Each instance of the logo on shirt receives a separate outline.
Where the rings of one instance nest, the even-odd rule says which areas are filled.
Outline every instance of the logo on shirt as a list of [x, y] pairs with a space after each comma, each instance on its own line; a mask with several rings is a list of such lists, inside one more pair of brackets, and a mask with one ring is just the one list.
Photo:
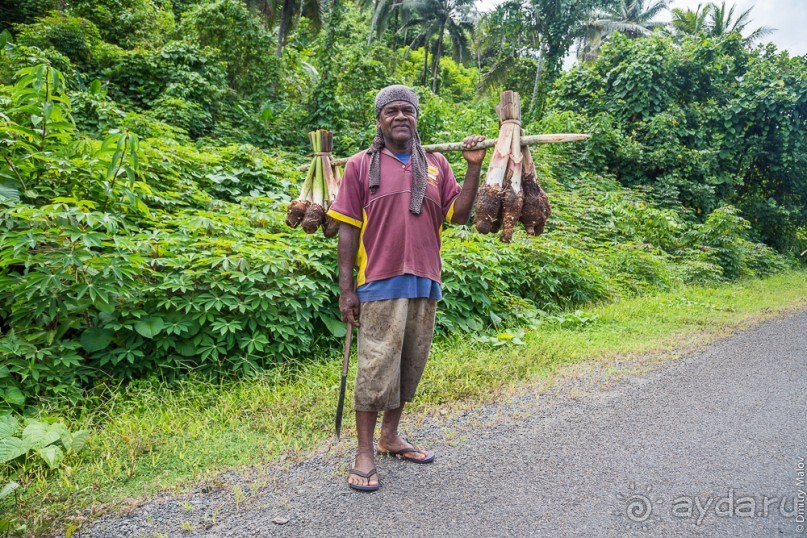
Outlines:
[[438, 184], [439, 170], [433, 166], [428, 166], [428, 174], [427, 183], [437, 188]]

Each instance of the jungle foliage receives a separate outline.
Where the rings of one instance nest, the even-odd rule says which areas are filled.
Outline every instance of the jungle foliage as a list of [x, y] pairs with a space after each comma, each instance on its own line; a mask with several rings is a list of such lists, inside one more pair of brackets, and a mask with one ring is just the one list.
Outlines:
[[[415, 85], [422, 98], [420, 132], [424, 142], [456, 140], [475, 132], [496, 136], [495, 97], [476, 93], [487, 70], [501, 59], [491, 49], [498, 26], [487, 25], [488, 40], [462, 42], [433, 28], [421, 36], [417, 24], [396, 13], [369, 43], [371, 16], [341, 1], [325, 7], [324, 28], [305, 17], [290, 22], [280, 45], [274, 28], [285, 4], [215, 0], [195, 3], [119, 0], [75, 3], [0, 13], [7, 28], [0, 39], [0, 289], [0, 402], [19, 412], [45, 398], [79, 400], [96, 384], [151, 377], [170, 380], [194, 371], [212, 377], [255, 372], [335, 348], [344, 328], [338, 320], [335, 242], [283, 227], [284, 204], [297, 195], [309, 127], [334, 129], [336, 153], [346, 156], [368, 145], [375, 131], [371, 100], [378, 89], [394, 81]], [[448, 227], [444, 235], [444, 290], [439, 331], [482, 331], [503, 322], [527, 323], [563, 309], [683, 283], [703, 284], [778, 271], [803, 251], [807, 187], [804, 174], [805, 61], [767, 47], [750, 50], [738, 36], [678, 39], [661, 35], [635, 41], [616, 35], [604, 44], [597, 59], [561, 75], [545, 104], [524, 120], [526, 132], [591, 132], [594, 138], [580, 147], [544, 147], [536, 153], [542, 180], [555, 209], [546, 235], [536, 241], [519, 234], [509, 246], [464, 227]], [[528, 97], [537, 80], [532, 75], [505, 80]], [[556, 26], [558, 42], [569, 49], [574, 28]], [[468, 31], [460, 9], [452, 32]], [[448, 156], [461, 178], [461, 157]], [[421, 48], [405, 47], [417, 34]], [[536, 66], [527, 55], [518, 61]]]

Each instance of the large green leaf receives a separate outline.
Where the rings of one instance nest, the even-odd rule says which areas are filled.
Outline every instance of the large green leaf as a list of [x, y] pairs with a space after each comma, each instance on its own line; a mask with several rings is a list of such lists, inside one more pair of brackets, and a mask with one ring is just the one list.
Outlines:
[[50, 469], [55, 469], [61, 462], [64, 458], [64, 453], [58, 446], [50, 445], [36, 450], [37, 454], [45, 461]]
[[59, 440], [61, 436], [61, 432], [58, 424], [50, 424], [34, 421], [27, 425], [22, 434], [22, 438], [25, 443], [32, 447], [43, 447], [54, 443]]
[[151, 339], [162, 331], [164, 324], [163, 319], [158, 317], [152, 317], [138, 321], [135, 325], [135, 330], [144, 337]]
[[197, 347], [190, 341], [185, 340], [180, 342], [179, 342], [174, 345], [175, 350], [181, 355], [187, 357], [192, 357], [196, 355], [198, 351]]
[[15, 432], [18, 425], [17, 419], [9, 415], [4, 416], [0, 416], [0, 439], [13, 436]]
[[340, 321], [328, 316], [320, 316], [323, 322], [329, 330], [333, 336], [337, 338], [341, 338], [345, 337], [346, 333], [346, 324]]
[[[73, 433], [70, 437], [69, 446], [66, 445], [64, 446], [73, 452], [78, 452], [82, 450], [85, 445], [88, 438], [90, 434], [90, 430], [80, 430]], [[64, 437], [63, 442], [64, 444]]]
[[107, 329], [93, 327], [84, 331], [80, 339], [82, 347], [87, 351], [91, 353], [105, 349], [112, 342], [113, 336], [113, 332]]
[[0, 491], [0, 500], [8, 496], [13, 492], [21, 486], [17, 482], [12, 481], [4, 485]]
[[16, 437], [7, 437], [0, 440], [0, 464], [6, 463], [13, 460], [27, 452], [28, 446], [23, 440]]
[[10, 183], [0, 183], [0, 201], [6, 200], [6, 199], [16, 203], [20, 201], [19, 189], [14, 185]]
[[25, 404], [25, 398], [24, 394], [20, 390], [20, 389], [14, 386], [8, 386], [2, 392], [2, 396], [5, 401], [13, 405], [21, 407]]

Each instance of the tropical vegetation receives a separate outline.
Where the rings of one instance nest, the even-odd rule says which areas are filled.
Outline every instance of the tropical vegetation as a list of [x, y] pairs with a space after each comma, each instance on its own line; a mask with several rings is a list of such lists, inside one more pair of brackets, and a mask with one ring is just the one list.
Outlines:
[[[803, 263], [807, 246], [807, 59], [759, 42], [767, 29], [753, 30], [749, 14], [710, 4], [691, 12], [674, 11], [672, 25], [658, 25], [665, 2], [589, 0], [509, 0], [484, 15], [464, 0], [338, 1], [146, 0], [22, 1], [0, 6], [0, 382], [0, 532], [26, 524], [10, 516], [17, 502], [34, 503], [31, 484], [46, 482], [64, 461], [71, 470], [98, 459], [104, 443], [93, 436], [111, 420], [107, 409], [140, 383], [162, 383], [166, 387], [279, 378], [336, 354], [344, 330], [337, 307], [335, 239], [286, 227], [284, 217], [306, 175], [297, 167], [311, 161], [309, 132], [332, 131], [333, 153], [346, 157], [368, 146], [375, 134], [373, 95], [391, 82], [413, 85], [421, 98], [419, 129], [424, 143], [456, 141], [473, 132], [497, 137], [496, 104], [503, 89], [520, 92], [523, 133], [579, 132], [593, 135], [586, 143], [543, 146], [533, 152], [536, 178], [553, 206], [544, 234], [535, 238], [518, 229], [506, 245], [467, 226], [447, 226], [443, 234], [444, 280], [437, 330], [443, 343], [472, 333], [482, 343], [501, 343], [497, 335], [584, 320], [591, 305], [772, 274]], [[567, 70], [562, 65], [577, 44], [593, 52]], [[460, 179], [464, 168], [459, 154], [446, 154]], [[48, 526], [39, 520], [28, 533]]]

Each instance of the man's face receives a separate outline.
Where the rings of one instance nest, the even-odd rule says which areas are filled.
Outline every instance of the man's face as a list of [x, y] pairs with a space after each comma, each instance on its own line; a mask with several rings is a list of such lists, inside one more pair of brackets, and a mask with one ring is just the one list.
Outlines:
[[385, 138], [398, 144], [403, 144], [408, 142], [414, 137], [417, 127], [417, 110], [413, 105], [405, 101], [393, 101], [383, 107], [377, 121], [382, 133]]

